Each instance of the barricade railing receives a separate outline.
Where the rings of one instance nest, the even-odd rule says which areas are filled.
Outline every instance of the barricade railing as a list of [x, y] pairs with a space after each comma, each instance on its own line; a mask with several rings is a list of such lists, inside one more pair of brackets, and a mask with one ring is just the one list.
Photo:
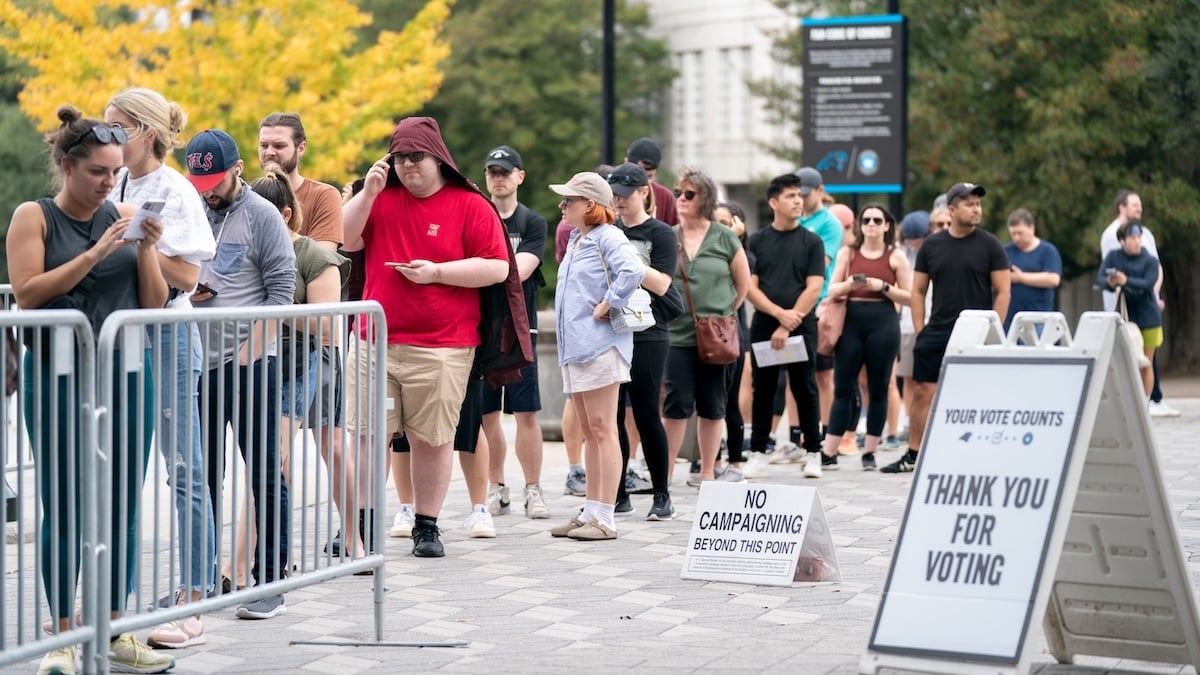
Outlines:
[[[103, 552], [94, 505], [96, 498], [97, 441], [96, 358], [93, 329], [84, 314], [73, 310], [48, 310], [32, 312], [0, 311], [0, 332], [14, 334], [16, 342], [0, 339], [0, 381], [5, 381], [11, 364], [8, 357], [15, 349], [19, 354], [17, 387], [0, 410], [6, 477], [18, 491], [11, 503], [16, 515], [9, 524], [10, 500], [0, 503], [7, 529], [0, 546], [4, 589], [0, 601], [0, 667], [25, 661], [64, 647], [82, 645], [84, 663], [95, 663], [98, 614], [94, 589]], [[27, 462], [13, 459], [30, 456], [37, 459]]]
[[[114, 581], [98, 586], [98, 606], [110, 606], [121, 615], [97, 626], [97, 640], [236, 605], [242, 618], [265, 618], [287, 591], [354, 574], [374, 573], [375, 639], [382, 640], [386, 451], [384, 370], [374, 365], [386, 363], [386, 321], [377, 302], [190, 310], [142, 310], [113, 312], [102, 326], [97, 347], [99, 380], [98, 401], [105, 410], [97, 434], [100, 449], [98, 508], [114, 515], [99, 522], [101, 541], [111, 542], [111, 555], [100, 558], [100, 578]], [[326, 543], [340, 528], [343, 545], [336, 551]], [[349, 333], [348, 326], [381, 339], [362, 341]], [[204, 498], [211, 498], [212, 525], [206, 523]], [[238, 521], [244, 518], [251, 535], [239, 535]], [[249, 570], [242, 588], [238, 570]], [[339, 404], [348, 419], [336, 418]], [[243, 457], [245, 472], [235, 467]], [[360, 359], [369, 366], [354, 369]]]

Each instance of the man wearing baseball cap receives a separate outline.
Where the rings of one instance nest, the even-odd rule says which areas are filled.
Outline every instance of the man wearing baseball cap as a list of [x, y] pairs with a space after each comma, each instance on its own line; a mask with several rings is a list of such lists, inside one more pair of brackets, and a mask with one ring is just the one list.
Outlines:
[[[265, 559], [255, 547], [253, 573], [258, 586], [281, 578], [288, 568], [289, 505], [287, 487], [280, 472], [279, 445], [280, 398], [278, 391], [274, 341], [249, 340], [263, 334], [263, 324], [238, 322], [235, 331], [218, 321], [208, 324], [206, 372], [199, 384], [200, 405], [208, 408], [202, 442], [210, 464], [208, 480], [215, 515], [221, 513], [225, 427], [231, 422], [248, 470], [255, 511], [265, 519], [265, 529], [257, 534], [265, 546]], [[296, 266], [294, 248], [279, 209], [253, 191], [241, 178], [243, 166], [235, 140], [222, 130], [205, 130], [191, 139], [185, 152], [189, 178], [206, 204], [206, 214], [216, 240], [216, 257], [201, 264], [198, 287], [190, 300], [198, 308], [291, 305], [294, 299]], [[282, 593], [242, 604], [236, 611], [239, 618], [263, 620], [286, 612]], [[235, 400], [232, 385], [235, 381], [256, 394]], [[263, 466], [268, 467], [266, 477], [256, 475]]]
[[657, 219], [671, 226], [677, 225], [679, 222], [674, 195], [671, 190], [655, 181], [657, 170], [661, 162], [662, 156], [660, 146], [652, 139], [645, 136], [634, 141], [628, 148], [626, 153], [625, 162], [637, 164], [645, 170], [652, 190], [655, 215]]
[[[986, 195], [985, 187], [971, 183], [956, 183], [947, 192], [947, 205], [951, 218], [950, 227], [927, 238], [917, 252], [911, 302], [912, 318], [916, 336], [913, 352], [913, 373], [914, 394], [910, 418], [909, 449], [899, 460], [880, 469], [885, 473], [900, 473], [914, 470], [942, 362], [953, 327], [961, 311], [968, 309], [992, 309], [1001, 317], [1006, 316], [1010, 295], [1010, 275], [1008, 259], [1003, 247], [995, 236], [979, 227], [983, 213], [981, 198]], [[932, 282], [933, 289], [930, 315], [926, 317], [925, 296]]]
[[[481, 289], [505, 282], [510, 276], [510, 249], [495, 209], [457, 168], [433, 117], [411, 117], [401, 120], [393, 132], [388, 155], [374, 163], [366, 175], [362, 191], [343, 206], [345, 251], [365, 250], [364, 300], [375, 300], [383, 306], [387, 322], [387, 396], [395, 403], [387, 416], [387, 436], [406, 434], [411, 451], [411, 480], [413, 488], [413, 555], [420, 557], [444, 557], [437, 521], [449, 486], [456, 429], [481, 336]], [[347, 366], [349, 396], [369, 400], [370, 349], [352, 347]], [[366, 444], [371, 422], [352, 402], [347, 427]], [[365, 345], [372, 337], [359, 331], [359, 340]]]
[[[536, 413], [542, 408], [538, 384], [538, 365], [536, 360], [521, 370], [519, 381], [498, 388], [486, 387], [483, 398], [483, 429], [488, 441], [489, 469], [488, 508], [495, 514], [508, 511], [510, 499], [504, 473], [507, 445], [500, 421], [500, 411], [513, 415], [516, 422], [515, 448], [524, 476], [523, 506], [527, 518], [542, 519], [551, 517], [540, 486], [542, 462], [542, 432]], [[546, 284], [541, 271], [548, 230], [546, 219], [518, 201], [518, 191], [526, 176], [520, 154], [510, 146], [503, 145], [490, 150], [484, 162], [486, 186], [492, 202], [503, 221], [513, 248], [525, 299], [532, 343], [537, 344], [537, 290]]]

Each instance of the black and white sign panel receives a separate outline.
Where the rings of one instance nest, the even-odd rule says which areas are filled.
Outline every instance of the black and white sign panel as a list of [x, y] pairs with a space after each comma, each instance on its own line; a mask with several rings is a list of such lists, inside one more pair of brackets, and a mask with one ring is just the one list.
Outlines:
[[1016, 358], [967, 359], [950, 357], [946, 361], [930, 418], [918, 468], [869, 648], [881, 652], [953, 656], [982, 661], [1017, 662], [1022, 648], [1076, 435], [1093, 362], [1089, 359], [1036, 360]]

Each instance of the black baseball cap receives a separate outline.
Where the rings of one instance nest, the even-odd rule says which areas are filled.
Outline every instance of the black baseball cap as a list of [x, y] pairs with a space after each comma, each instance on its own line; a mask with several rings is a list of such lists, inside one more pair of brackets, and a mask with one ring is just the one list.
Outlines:
[[946, 193], [947, 204], [953, 204], [958, 200], [971, 195], [982, 197], [986, 195], [986, 190], [982, 185], [966, 182], [960, 182], [952, 186]]
[[517, 151], [507, 145], [495, 148], [488, 153], [485, 163], [485, 169], [494, 166], [499, 166], [509, 171], [516, 170], [523, 170], [522, 160]]
[[636, 164], [641, 164], [645, 167], [652, 170], [658, 167], [662, 158], [660, 146], [652, 139], [645, 136], [634, 141], [628, 148], [626, 152], [627, 161]]
[[615, 196], [628, 197], [638, 188], [649, 184], [648, 176], [643, 166], [630, 162], [626, 162], [613, 169], [606, 178]]

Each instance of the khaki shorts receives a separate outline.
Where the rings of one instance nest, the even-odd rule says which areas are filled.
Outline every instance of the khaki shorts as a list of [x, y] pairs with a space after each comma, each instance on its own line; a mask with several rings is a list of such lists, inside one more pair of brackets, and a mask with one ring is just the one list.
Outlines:
[[474, 356], [474, 348], [430, 348], [390, 343], [387, 347], [387, 364], [383, 373], [376, 368], [373, 347], [352, 334], [347, 352], [347, 428], [361, 434], [372, 432], [373, 411], [369, 405], [373, 380], [371, 374], [386, 377], [386, 396], [392, 403], [391, 409], [386, 411], [385, 437], [407, 434], [435, 446], [453, 442]]
[[900, 340], [898, 363], [895, 370], [895, 375], [900, 377], [911, 378], [913, 371], [913, 350], [916, 340], [916, 333], [901, 333]]
[[569, 394], [594, 390], [613, 384], [630, 382], [630, 366], [624, 359], [616, 347], [612, 347], [590, 362], [568, 364], [562, 367], [564, 393]]

